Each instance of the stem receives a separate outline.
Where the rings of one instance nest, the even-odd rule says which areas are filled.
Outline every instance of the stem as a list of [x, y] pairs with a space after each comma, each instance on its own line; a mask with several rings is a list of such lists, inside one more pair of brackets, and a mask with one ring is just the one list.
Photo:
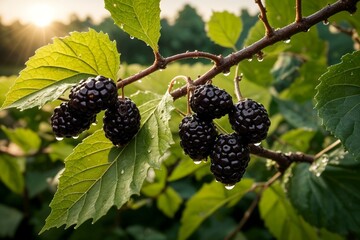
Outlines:
[[240, 76], [238, 72], [239, 72], [239, 63], [236, 67], [235, 71], [234, 82], [235, 94], [237, 98], [238, 102], [242, 100], [243, 99], [240, 88], [240, 81], [242, 80], [242, 76]]
[[259, 18], [263, 23], [265, 27], [266, 31], [266, 36], [270, 37], [271, 36], [272, 36], [274, 31], [272, 27], [270, 25], [267, 18], [266, 9], [263, 5], [261, 0], [255, 0], [255, 3], [258, 4], [260, 11]]
[[322, 155], [331, 150], [340, 144], [342, 143], [340, 142], [342, 141], [338, 140], [336, 141], [330, 145], [328, 146], [324, 149], [318, 153], [314, 156], [314, 159], [317, 159], [321, 157]]
[[297, 22], [301, 22], [302, 20], [302, 5], [301, 0], [296, 0], [296, 16], [295, 21]]

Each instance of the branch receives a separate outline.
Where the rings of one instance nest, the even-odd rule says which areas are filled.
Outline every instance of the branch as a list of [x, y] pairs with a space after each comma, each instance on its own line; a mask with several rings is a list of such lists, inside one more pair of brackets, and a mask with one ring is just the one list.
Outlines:
[[[228, 240], [233, 239], [236, 235], [242, 228], [250, 217], [253, 212], [258, 204], [261, 198], [263, 192], [277, 180], [281, 175], [281, 173], [277, 172], [274, 176], [269, 179], [264, 185], [261, 185], [262, 189], [258, 192], [257, 192], [256, 196], [248, 208], [245, 212], [237, 227], [227, 236], [226, 236], [224, 240]], [[256, 187], [260, 185], [256, 185], [250, 189], [249, 192], [254, 191], [255, 191]]]
[[278, 152], [263, 148], [264, 147], [252, 145], [249, 145], [250, 151], [251, 153], [255, 155], [273, 160], [279, 165], [279, 170], [280, 172], [284, 172], [293, 162], [306, 162], [312, 164], [316, 157], [309, 155], [300, 152], [293, 153], [293, 152], [288, 153]]
[[169, 63], [185, 59], [194, 58], [200, 58], [209, 59], [215, 63], [215, 66], [220, 65], [221, 65], [222, 60], [222, 56], [217, 56], [213, 54], [205, 52], [195, 51], [191, 52], [187, 52], [178, 54], [165, 58], [163, 58], [160, 54], [156, 53], [155, 54], [155, 60], [153, 64], [149, 67], [142, 71], [134, 75], [124, 79], [119, 79], [117, 84], [117, 88], [121, 88], [138, 80], [160, 69], [165, 69], [166, 67]]
[[[322, 21], [327, 19], [332, 16], [340, 12], [345, 11], [352, 13], [356, 12], [356, 5], [359, 0], [339, 0], [331, 5], [327, 6], [313, 14], [307, 17], [302, 18], [302, 22], [295, 22], [273, 32], [273, 36], [266, 36], [249, 46], [241, 50], [231, 54], [227, 56], [218, 64], [214, 66], [207, 72], [194, 81], [194, 85], [204, 84], [205, 82], [233, 66], [237, 64], [244, 59], [248, 59], [259, 52], [263, 49], [278, 42], [283, 41], [298, 33], [306, 31], [311, 27]], [[186, 85], [172, 92], [172, 95], [174, 99], [180, 98], [186, 94]]]
[[270, 37], [272, 36], [274, 31], [272, 27], [270, 25], [268, 21], [266, 12], [267, 12], [264, 6], [263, 5], [261, 0], [255, 0], [255, 3], [258, 4], [260, 11], [259, 18], [263, 23], [265, 27], [266, 31], [266, 36]]

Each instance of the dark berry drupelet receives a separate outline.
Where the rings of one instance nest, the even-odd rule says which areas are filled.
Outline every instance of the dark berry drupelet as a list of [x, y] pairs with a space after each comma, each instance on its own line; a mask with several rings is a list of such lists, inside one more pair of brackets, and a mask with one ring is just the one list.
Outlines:
[[139, 130], [141, 117], [138, 109], [135, 103], [128, 98], [122, 99], [119, 98], [115, 104], [115, 105], [107, 109], [104, 116], [103, 121], [103, 127], [106, 137], [111, 140], [114, 145], [118, 146], [122, 146], [128, 143], [136, 134]]
[[73, 109], [87, 115], [92, 115], [106, 109], [115, 103], [118, 97], [116, 84], [111, 79], [100, 76], [94, 77], [90, 77], [87, 79], [82, 80], [79, 84], [73, 87], [70, 92], [69, 99], [69, 106]]
[[229, 120], [231, 124], [232, 128], [236, 132], [249, 143], [257, 143], [266, 138], [267, 134], [270, 124], [270, 120], [267, 112], [263, 105], [251, 99], [245, 99], [235, 104], [233, 110], [229, 114]]
[[210, 84], [205, 85], [197, 86], [192, 95], [190, 101], [190, 105], [192, 110], [201, 118], [206, 119], [210, 119], [219, 118], [227, 114], [231, 110], [233, 106], [232, 97], [224, 90]]
[[82, 115], [77, 112], [70, 109], [68, 103], [61, 103], [60, 106], [55, 108], [52, 116], [51, 117], [51, 123], [52, 129], [56, 137], [60, 138], [67, 137], [75, 137], [85, 130], [89, 129], [92, 123], [96, 121], [96, 115], [88, 116]]
[[214, 175], [216, 180], [226, 185], [233, 185], [240, 181], [243, 175], [244, 174], [250, 158], [248, 146], [246, 143], [242, 142], [241, 138], [235, 133], [227, 135], [220, 134], [217, 139], [213, 148], [210, 155], [211, 163], [210, 170]]
[[203, 120], [195, 115], [190, 115], [192, 116], [187, 116], [183, 118], [179, 126], [180, 144], [186, 154], [190, 156], [193, 160], [198, 161], [205, 159], [209, 155], [215, 141], [217, 135], [217, 131], [212, 121]]

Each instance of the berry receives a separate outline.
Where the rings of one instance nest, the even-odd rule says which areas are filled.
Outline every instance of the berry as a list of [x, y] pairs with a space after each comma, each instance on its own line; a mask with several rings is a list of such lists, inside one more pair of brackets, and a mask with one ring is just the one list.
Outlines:
[[197, 86], [194, 92], [191, 97], [190, 101], [190, 105], [193, 111], [197, 113], [200, 118], [209, 119], [220, 118], [225, 115], [231, 110], [233, 106], [232, 97], [224, 90], [210, 84], [205, 85]]
[[224, 184], [229, 185], [234, 185], [241, 180], [250, 159], [249, 150], [247, 144], [243, 142], [239, 136], [235, 133], [228, 135], [220, 134], [217, 139], [215, 143], [214, 147], [210, 155], [211, 163], [210, 170], [214, 175], [216, 180]]
[[135, 103], [128, 98], [122, 99], [119, 98], [116, 102], [115, 105], [107, 109], [104, 116], [103, 121], [104, 124], [103, 127], [106, 137], [111, 140], [114, 145], [118, 146], [122, 146], [128, 143], [136, 134], [139, 130], [140, 126], [140, 121], [141, 117], [138, 109]]
[[193, 160], [198, 161], [205, 159], [209, 155], [215, 141], [217, 135], [217, 131], [212, 121], [208, 121], [200, 119], [197, 115], [190, 115], [192, 116], [187, 116], [183, 118], [179, 126], [180, 144], [186, 154], [190, 156]]
[[231, 124], [233, 130], [243, 137], [249, 143], [257, 143], [266, 138], [267, 134], [270, 124], [270, 120], [267, 112], [263, 105], [251, 99], [245, 99], [235, 104], [233, 110], [229, 114], [229, 120]]
[[100, 76], [94, 77], [90, 77], [87, 79], [82, 80], [79, 84], [73, 87], [70, 92], [69, 99], [69, 106], [73, 109], [87, 115], [92, 115], [106, 109], [115, 103], [118, 95], [117, 92], [117, 88], [115, 84], [111, 79]]
[[52, 116], [51, 117], [51, 125], [54, 133], [56, 137], [60, 138], [67, 137], [75, 137], [85, 130], [89, 129], [91, 124], [97, 119], [95, 115], [90, 116], [90, 117], [82, 115], [70, 109], [68, 103], [61, 103], [60, 106], [55, 108]]

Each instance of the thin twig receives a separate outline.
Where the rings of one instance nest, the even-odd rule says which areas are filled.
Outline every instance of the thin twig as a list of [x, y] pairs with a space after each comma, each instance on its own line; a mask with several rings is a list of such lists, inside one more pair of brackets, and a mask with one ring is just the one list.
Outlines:
[[263, 192], [277, 180], [281, 175], [281, 174], [282, 173], [278, 172], [270, 178], [265, 184], [261, 185], [256, 185], [255, 189], [253, 186], [249, 191], [255, 191], [257, 186], [262, 186], [261, 190], [260, 191], [256, 193], [256, 196], [248, 208], [245, 212], [242, 218], [236, 228], [227, 236], [226, 236], [224, 240], [229, 240], [233, 239], [236, 235], [243, 227], [250, 217], [258, 204], [261, 198]]
[[272, 36], [274, 31], [272, 27], [270, 25], [268, 21], [266, 11], [267, 13], [267, 11], [263, 4], [261, 0], [255, 0], [255, 2], [259, 7], [260, 11], [259, 18], [263, 23], [265, 27], [266, 32], [266, 36], [270, 37]]
[[319, 152], [314, 156], [314, 159], [318, 159], [319, 158], [324, 154], [331, 150], [340, 144], [342, 143], [340, 142], [342, 141], [338, 140], [336, 141]]
[[302, 20], [302, 4], [301, 0], [296, 0], [296, 14], [295, 21], [297, 22], [301, 22]]

